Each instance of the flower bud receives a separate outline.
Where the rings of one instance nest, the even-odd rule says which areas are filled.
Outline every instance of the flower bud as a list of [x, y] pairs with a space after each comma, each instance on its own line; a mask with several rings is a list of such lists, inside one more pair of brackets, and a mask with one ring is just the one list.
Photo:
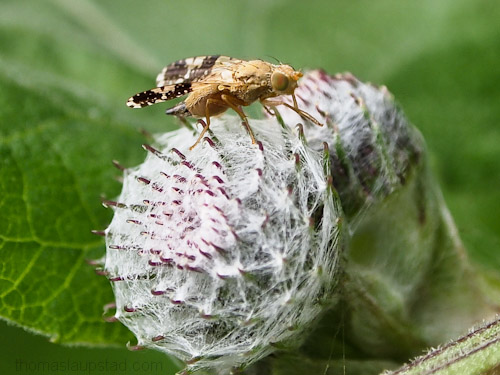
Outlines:
[[149, 152], [144, 164], [124, 172], [123, 190], [114, 207], [115, 214], [106, 232], [107, 249], [105, 267], [116, 297], [116, 317], [136, 335], [139, 345], [172, 354], [187, 363], [186, 373], [201, 369], [215, 369], [216, 373], [226, 374], [232, 369], [243, 368], [279, 347], [298, 345], [311, 323], [334, 298], [341, 268], [339, 264], [344, 250], [342, 211], [330, 175], [328, 148], [319, 152], [311, 149], [288, 128], [282, 128], [276, 119], [252, 120], [251, 125], [259, 143], [253, 145], [237, 117], [227, 116], [219, 120], [213, 119], [210, 128], [212, 135], [189, 152], [197, 136], [185, 128], [157, 137], [155, 146], [144, 146]]

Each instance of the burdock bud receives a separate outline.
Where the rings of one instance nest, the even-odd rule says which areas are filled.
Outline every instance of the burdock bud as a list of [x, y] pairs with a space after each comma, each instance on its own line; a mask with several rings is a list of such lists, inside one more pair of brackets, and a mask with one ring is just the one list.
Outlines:
[[123, 189], [118, 201], [112, 204], [116, 213], [106, 232], [107, 251], [105, 269], [113, 285], [117, 308], [115, 317], [135, 333], [139, 345], [172, 354], [187, 363], [185, 374], [202, 368], [223, 375], [242, 368], [272, 352], [275, 348], [300, 345], [304, 332], [334, 298], [341, 270], [340, 263], [344, 248], [342, 211], [332, 182], [328, 147], [314, 152], [291, 129], [281, 126], [275, 118], [249, 121], [259, 143], [253, 144], [237, 117], [228, 115], [220, 119], [213, 119], [210, 129], [213, 133], [190, 152], [189, 148], [198, 137], [186, 128], [157, 137], [154, 146], [144, 146], [150, 152], [142, 165], [125, 171]]
[[424, 145], [422, 137], [416, 128], [412, 126], [385, 86], [378, 87], [368, 83], [363, 83], [350, 73], [331, 75], [318, 70], [306, 73], [296, 91], [299, 107], [324, 122], [327, 126], [320, 127], [304, 121], [293, 111], [285, 107], [278, 109], [285, 124], [293, 124], [302, 123], [306, 139], [311, 149], [320, 150], [326, 140], [330, 148], [330, 166], [334, 185], [340, 196], [343, 210], [354, 227], [359, 219], [372, 204], [383, 200], [392, 193], [404, 186], [410, 177], [423, 161]]

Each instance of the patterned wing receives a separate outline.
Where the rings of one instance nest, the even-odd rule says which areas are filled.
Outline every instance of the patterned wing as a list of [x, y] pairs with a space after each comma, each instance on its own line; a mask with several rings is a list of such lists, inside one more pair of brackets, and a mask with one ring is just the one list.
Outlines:
[[213, 72], [214, 70], [225, 69], [242, 61], [227, 56], [215, 55], [210, 56], [204, 56], [192, 57], [176, 61], [163, 69], [158, 75], [156, 81], [157, 87], [159, 87], [186, 82], [196, 82], [202, 80]]
[[161, 87], [154, 88], [137, 94], [129, 98], [126, 104], [132, 108], [140, 108], [169, 100], [183, 96], [191, 92], [192, 88], [191, 83], [187, 82], [182, 83], [166, 85]]

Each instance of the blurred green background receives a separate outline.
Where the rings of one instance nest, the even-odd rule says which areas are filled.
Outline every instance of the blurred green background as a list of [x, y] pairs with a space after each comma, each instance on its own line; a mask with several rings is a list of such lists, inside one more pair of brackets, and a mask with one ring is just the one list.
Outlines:
[[77, 374], [174, 374], [175, 368], [162, 354], [150, 352], [132, 353], [123, 348], [127, 340], [134, 340], [120, 327], [100, 323], [101, 306], [112, 298], [108, 283], [94, 275], [83, 260], [103, 256], [103, 241], [90, 235], [90, 229], [103, 229], [112, 215], [100, 206], [100, 196], [115, 197], [121, 186], [112, 179], [117, 173], [109, 162], [116, 158], [128, 167], [139, 163], [145, 156], [139, 145], [145, 142], [138, 129], [154, 132], [175, 128], [177, 122], [163, 115], [164, 105], [133, 112], [123, 104], [130, 95], [153, 86], [156, 75], [166, 64], [181, 58], [209, 54], [222, 54], [243, 58], [278, 59], [299, 68], [322, 68], [330, 73], [350, 71], [364, 81], [387, 85], [407, 114], [426, 139], [433, 168], [471, 258], [486, 272], [499, 272], [500, 253], [500, 2], [496, 0], [354, 0], [255, 0], [251, 1], [153, 0], [0, 0], [0, 316], [52, 337], [52, 341], [74, 343], [121, 344], [117, 349], [70, 347], [50, 343], [46, 337], [34, 335], [0, 321], [1, 338], [0, 367], [1, 374], [63, 374], [63, 370], [31, 371], [27, 363], [44, 361], [52, 364], [63, 361], [92, 366], [109, 362], [106, 372], [83, 367]]

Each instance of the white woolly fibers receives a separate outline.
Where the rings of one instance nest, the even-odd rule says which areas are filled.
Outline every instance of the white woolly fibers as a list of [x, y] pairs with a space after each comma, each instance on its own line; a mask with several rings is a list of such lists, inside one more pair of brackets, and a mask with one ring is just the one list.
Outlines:
[[125, 171], [124, 182], [112, 222], [106, 231], [107, 251], [105, 265], [116, 296], [116, 317], [136, 335], [139, 345], [160, 350], [174, 355], [187, 363], [186, 373], [206, 368], [224, 375], [236, 368], [242, 368], [273, 351], [277, 344], [298, 345], [303, 332], [332, 299], [340, 272], [339, 262], [343, 251], [342, 215], [337, 195], [331, 184], [328, 152], [314, 151], [288, 129], [282, 128], [275, 118], [250, 121], [259, 144], [252, 144], [238, 117], [227, 115], [221, 119], [212, 119], [211, 136], [189, 151], [197, 136], [185, 128], [159, 136], [142, 165]]
[[[299, 108], [307, 112], [325, 125], [321, 127], [304, 120], [295, 112], [283, 106], [277, 107], [284, 123], [289, 126], [302, 123], [308, 145], [314, 150], [321, 150], [325, 141], [330, 147], [330, 159], [333, 182], [340, 196], [343, 210], [347, 218], [349, 229], [351, 234], [371, 204], [382, 200], [392, 192], [402, 187], [422, 158], [424, 146], [423, 140], [417, 129], [411, 125], [385, 86], [378, 87], [360, 81], [350, 73], [339, 74], [332, 76], [317, 70], [306, 73], [300, 81], [296, 93]], [[291, 98], [285, 96], [284, 100], [292, 104]]]

